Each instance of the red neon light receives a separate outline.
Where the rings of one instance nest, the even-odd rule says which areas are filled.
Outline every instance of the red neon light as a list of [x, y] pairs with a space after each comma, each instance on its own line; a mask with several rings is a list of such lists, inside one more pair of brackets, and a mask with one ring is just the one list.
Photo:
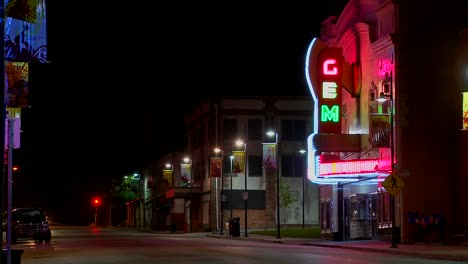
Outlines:
[[[326, 75], [338, 75], [338, 67], [336, 66], [337, 62], [335, 59], [326, 59], [323, 63], [323, 74]], [[331, 65], [331, 69], [330, 67]]]
[[326, 162], [322, 162], [324, 156], [321, 156], [320, 159], [319, 171], [319, 175], [324, 176], [324, 175], [345, 174], [349, 174], [366, 173], [375, 172], [378, 167], [379, 163], [378, 159], [351, 160], [346, 161]]

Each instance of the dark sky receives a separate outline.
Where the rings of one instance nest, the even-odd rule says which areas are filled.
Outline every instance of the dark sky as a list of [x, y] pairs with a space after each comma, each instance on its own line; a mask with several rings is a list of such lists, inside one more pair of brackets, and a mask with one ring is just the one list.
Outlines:
[[47, 8], [48, 28], [48, 65], [33, 66], [31, 76], [32, 108], [24, 111], [22, 125], [22, 146], [15, 155], [15, 163], [22, 164], [24, 168], [17, 180], [19, 186], [25, 184], [27, 188], [17, 187], [18, 203], [30, 196], [36, 196], [38, 201], [54, 204], [82, 204], [88, 205], [89, 197], [109, 185], [111, 178], [122, 177], [149, 164], [168, 152], [182, 150], [182, 116], [197, 99], [211, 95], [309, 95], [304, 80], [304, 58], [308, 43], [319, 34], [320, 23], [330, 15], [339, 15], [347, 0], [323, 1], [282, 1], [259, 4], [234, 2], [204, 3], [180, 2], [125, 5], [115, 2], [102, 3], [94, 5], [67, 1], [49, 1]]

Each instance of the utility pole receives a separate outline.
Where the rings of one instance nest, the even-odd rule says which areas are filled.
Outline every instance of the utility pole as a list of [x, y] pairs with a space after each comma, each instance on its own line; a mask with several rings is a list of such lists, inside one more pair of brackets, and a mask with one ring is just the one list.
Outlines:
[[[4, 33], [5, 17], [4, 0], [0, 0], [0, 20], [1, 36], [0, 41], [1, 49], [1, 57], [0, 70], [2, 77], [0, 80], [0, 114], [1, 118], [0, 125], [0, 148], [2, 152], [0, 155], [0, 165], [2, 169], [0, 171], [1, 186], [0, 191], [0, 212], [3, 216], [4, 208], [4, 196], [5, 190], [4, 185], [5, 181], [4, 176], [4, 167], [5, 159], [4, 161], [5, 147], [5, 140], [4, 142], [5, 134], [5, 111], [6, 113], [5, 104], [5, 78], [4, 80], [5, 72], [5, 68], [4, 64], [5, 60], [4, 55]], [[3, 235], [0, 235], [0, 244], [3, 250]], [[0, 234], [3, 234], [3, 225], [0, 225]], [[0, 264], [2, 264], [3, 258], [4, 257], [0, 257]]]

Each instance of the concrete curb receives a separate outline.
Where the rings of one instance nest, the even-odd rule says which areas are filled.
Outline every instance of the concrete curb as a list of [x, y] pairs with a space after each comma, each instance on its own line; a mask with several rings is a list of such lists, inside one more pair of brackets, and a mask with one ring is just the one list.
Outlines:
[[377, 248], [367, 247], [356, 245], [351, 246], [349, 245], [343, 245], [320, 243], [304, 242], [303, 240], [299, 239], [275, 240], [275, 238], [251, 237], [231, 237], [224, 235], [224, 236], [217, 234], [208, 234], [205, 236], [212, 238], [225, 239], [244, 240], [273, 243], [282, 244], [294, 244], [304, 246], [326, 247], [331, 248], [335, 248], [348, 249], [352, 250], [370, 252], [390, 254], [408, 256], [418, 257], [422, 258], [431, 259], [445, 260], [456, 261], [468, 262], [468, 257], [459, 255], [454, 255], [438, 254], [426, 252], [420, 252], [412, 250], [405, 249], [405, 250]]

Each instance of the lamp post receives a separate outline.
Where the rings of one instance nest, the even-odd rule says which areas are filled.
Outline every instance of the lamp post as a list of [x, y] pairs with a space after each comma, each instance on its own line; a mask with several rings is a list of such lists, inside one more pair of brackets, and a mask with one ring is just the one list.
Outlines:
[[223, 226], [224, 219], [223, 221], [224, 215], [224, 208], [223, 204], [224, 202], [224, 197], [223, 193], [224, 189], [224, 182], [223, 171], [222, 167], [223, 161], [222, 162], [224, 155], [223, 150], [217, 147], [215, 147], [214, 151], [216, 155], [217, 156], [221, 155], [221, 162], [220, 175], [219, 175], [221, 178], [221, 189], [220, 194], [221, 198], [220, 205], [220, 222], [221, 220], [220, 229], [220, 235], [224, 235], [224, 224]]
[[192, 198], [193, 200], [192, 189], [193, 185], [191, 169], [191, 159], [188, 157], [184, 157], [183, 160], [184, 164], [186, 164], [187, 168], [186, 175], [187, 179], [186, 179], [190, 189], [190, 198], [189, 215], [189, 219], [187, 228], [187, 232], [192, 232]]
[[[305, 227], [305, 189], [306, 191], [305, 184], [305, 179], [306, 175], [302, 175], [302, 229], [306, 228]], [[300, 149], [299, 151], [301, 155], [304, 155], [306, 152], [306, 150], [304, 149]]]
[[138, 180], [137, 191], [138, 197], [137, 202], [138, 220], [137, 226], [139, 229], [142, 225], [141, 224], [141, 201], [140, 184], [140, 174], [138, 173], [133, 173], [132, 181], [133, 180]]
[[247, 179], [247, 159], [246, 144], [245, 142], [241, 140], [237, 140], [235, 143], [237, 147], [244, 147], [244, 162], [243, 167], [244, 165], [244, 192], [243, 196], [244, 202], [244, 211], [245, 231], [244, 236], [247, 237], [248, 237], [247, 228], [248, 224], [247, 226], [248, 216], [247, 217], [248, 209], [248, 198]]
[[[130, 208], [128, 204], [126, 206], [127, 215], [127, 219], [126, 223], [127, 227], [130, 227], [131, 221], [131, 213], [132, 213], [129, 208]], [[125, 188], [126, 197], [128, 197], [127, 195], [129, 191], [128, 178], [128, 176], [126, 175], [124, 176]]]
[[[394, 130], [393, 125], [394, 119], [393, 121], [394, 116], [393, 109], [393, 98], [391, 90], [391, 86], [390, 86], [389, 93], [390, 94], [386, 94], [382, 91], [377, 101], [382, 102], [388, 101], [390, 105], [389, 104], [389, 109], [390, 141], [390, 156], [391, 154], [390, 161], [390, 173], [394, 173]], [[397, 248], [396, 233], [395, 217], [396, 209], [395, 200], [395, 196], [391, 194], [391, 204], [392, 212], [391, 210], [392, 232], [392, 243], [391, 248]], [[392, 85], [390, 84], [386, 83], [387, 85]]]
[[[166, 191], [173, 186], [174, 179], [173, 178], [173, 171], [174, 169], [173, 164], [169, 163], [167, 163], [165, 164], [165, 168], [163, 171], [164, 183], [166, 186], [164, 189], [164, 191]], [[174, 201], [172, 201], [170, 212], [171, 216], [170, 230], [171, 232], [175, 232], [176, 230], [176, 223], [174, 217]]]
[[233, 216], [232, 201], [232, 193], [233, 185], [232, 187], [233, 181], [232, 182], [233, 175], [232, 177], [233, 170], [233, 166], [232, 168], [234, 156], [232, 154], [230, 157], [230, 171], [231, 175], [230, 180], [230, 218], [231, 220]]
[[275, 135], [276, 153], [276, 195], [277, 215], [277, 239], [281, 239], [281, 234], [280, 215], [280, 186], [279, 165], [279, 152], [278, 147], [279, 149], [278, 142], [278, 133], [272, 131], [268, 131], [266, 134], [271, 137]]

